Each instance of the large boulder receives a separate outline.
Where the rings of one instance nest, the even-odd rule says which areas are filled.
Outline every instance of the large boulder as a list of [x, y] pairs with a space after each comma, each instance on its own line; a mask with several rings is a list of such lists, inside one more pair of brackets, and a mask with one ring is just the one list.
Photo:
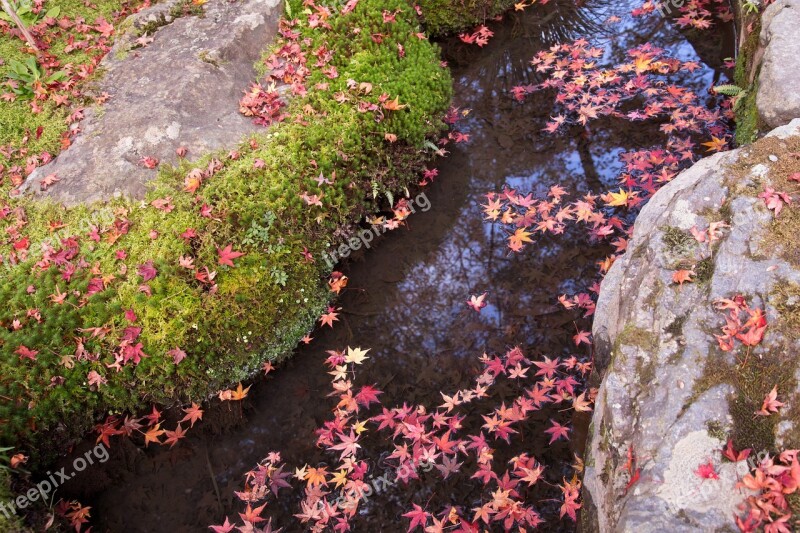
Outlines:
[[125, 30], [101, 64], [104, 74], [96, 89], [97, 93], [107, 92], [111, 97], [105, 104], [87, 109], [71, 146], [57, 157], [55, 161], [36, 170], [21, 189], [40, 193], [40, 181], [53, 173], [60, 180], [43, 193], [66, 205], [108, 199], [121, 195], [140, 198], [156, 172], [141, 163], [142, 158], [151, 157], [164, 162], [175, 161], [177, 147], [184, 146], [192, 156], [236, 145], [244, 136], [257, 128], [251, 120], [239, 114], [239, 100], [254, 78], [254, 66], [261, 53], [275, 36], [282, 7], [281, 0], [208, 0], [200, 14], [187, 12], [187, 2], [170, 0], [142, 11], [121, 26]]
[[769, 129], [788, 124], [792, 119], [800, 117], [800, 41], [800, 0], [778, 0], [765, 9], [762, 18], [762, 28], [760, 36], [760, 47], [764, 50], [759, 77], [759, 87], [756, 100], [757, 108], [761, 120]]
[[[768, 187], [793, 192], [788, 176], [800, 170], [800, 118], [749, 146], [701, 160], [656, 193], [637, 218], [627, 253], [615, 262], [603, 281], [593, 327], [597, 369], [602, 376], [587, 449], [585, 483], [587, 530], [659, 532], [736, 530], [734, 518], [748, 494], [736, 484], [749, 467], [746, 462], [732, 463], [720, 458], [729, 437], [738, 448], [753, 447], [753, 456], [800, 444], [795, 423], [800, 418], [798, 381], [800, 324], [800, 255], [797, 241], [800, 215], [787, 205], [777, 220], [758, 195]], [[752, 309], [765, 309], [768, 325], [764, 340], [750, 350], [739, 342], [731, 352], [721, 349], [714, 334], [720, 334], [726, 318], [713, 302], [742, 294]], [[788, 404], [771, 417], [755, 416], [772, 385], [778, 385], [779, 399]], [[702, 243], [695, 237], [719, 221], [729, 226], [717, 226], [714, 243]], [[676, 283], [672, 277], [678, 269], [695, 271], [694, 282]], [[703, 475], [702, 465], [710, 465], [718, 477]]]

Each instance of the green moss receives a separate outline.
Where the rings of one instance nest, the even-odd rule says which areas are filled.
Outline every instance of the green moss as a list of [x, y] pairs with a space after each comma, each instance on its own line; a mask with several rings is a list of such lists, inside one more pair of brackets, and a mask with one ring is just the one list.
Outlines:
[[651, 384], [655, 380], [656, 374], [656, 362], [654, 356], [647, 359], [641, 357], [636, 360], [636, 373], [639, 383], [643, 385]]
[[[14, 399], [0, 403], [3, 441], [14, 442], [37, 427], [36, 437], [63, 439], [63, 434], [46, 431], [62, 423], [73, 436], [88, 428], [94, 415], [138, 409], [146, 402], [171, 403], [200, 399], [250, 375], [263, 360], [284, 358], [312, 327], [331, 296], [326, 281], [330, 271], [321, 257], [329, 245], [337, 246], [362, 217], [383, 207], [371, 194], [373, 186], [396, 193], [414, 185], [430, 154], [423, 146], [445, 127], [441, 120], [451, 99], [451, 78], [440, 64], [438, 47], [415, 36], [419, 29], [416, 15], [405, 0], [362, 0], [352, 14], [330, 18], [331, 31], [314, 30], [303, 23], [297, 27], [311, 51], [323, 46], [336, 51], [332, 63], [341, 75], [332, 81], [315, 67], [306, 85], [329, 82], [329, 91], [315, 90], [290, 102], [287, 113], [304, 120], [287, 120], [241, 144], [238, 159], [209, 155], [196, 163], [162, 168], [143, 204], [169, 197], [174, 209], [168, 212], [118, 199], [105, 206], [81, 206], [67, 210], [52, 204], [22, 199], [15, 204], [25, 208], [32, 258], [8, 269], [0, 279], [0, 398]], [[350, 105], [337, 103], [332, 94], [346, 91], [349, 78], [374, 84], [374, 101], [384, 92], [408, 106], [400, 111], [386, 111], [382, 122]], [[69, 237], [77, 237], [75, 253], [108, 279], [105, 289], [87, 296], [87, 288], [100, 276], [82, 268], [67, 282], [56, 264], [44, 269], [34, 265], [44, 241], [58, 251], [70, 248]], [[131, 325], [124, 317], [126, 309], [136, 313], [144, 357], [138, 365], [128, 364], [118, 372], [108, 370], [125, 328]], [[217, 170], [194, 195], [183, 192], [184, 178], [193, 168], [204, 169], [212, 164]], [[191, 256], [200, 270], [216, 271], [214, 293], [178, 262], [182, 255]], [[218, 249], [229, 245], [245, 253], [232, 268], [218, 264]], [[151, 260], [158, 273], [148, 284], [151, 296], [142, 292], [138, 266]], [[300, 199], [302, 193], [322, 195], [323, 207], [308, 206]], [[93, 370], [108, 379], [107, 385], [88, 386], [86, 375]], [[35, 361], [21, 359], [14, 352], [22, 345], [38, 351]], [[189, 355], [177, 366], [167, 352], [178, 346]], [[338, 178], [322, 190], [313, 179], [321, 173]], [[94, 224], [106, 233], [98, 243], [85, 237]], [[384, 44], [376, 46], [370, 32], [356, 29], [380, 27]], [[382, 10], [398, 10], [397, 23], [383, 24]], [[110, 228], [125, 225], [127, 233], [114, 240], [108, 238]], [[50, 296], [61, 291], [68, 293], [64, 304], [54, 305]], [[212, 217], [201, 216], [199, 205], [213, 206]], [[56, 236], [49, 231], [51, 221], [64, 224]], [[29, 309], [40, 309], [40, 322], [27, 315]], [[305, 248], [317, 259], [314, 263], [302, 260]], [[188, 240], [180, 236], [189, 227], [198, 235]], [[81, 338], [85, 352], [77, 356], [76, 338]], [[383, 140], [386, 132], [398, 136], [394, 144]], [[0, 231], [14, 222], [14, 216], [0, 222]], [[256, 223], [259, 238], [245, 238]], [[91, 335], [99, 327], [109, 328], [103, 335]], [[405, 58], [398, 57], [398, 44], [405, 48]], [[122, 248], [128, 257], [121, 260], [115, 254]], [[20, 320], [24, 327], [13, 329], [13, 320]]]
[[658, 335], [651, 331], [637, 327], [632, 324], [627, 324], [618, 336], [615, 343], [617, 348], [624, 345], [631, 346], [635, 346], [649, 353], [653, 353], [658, 349], [659, 341]]
[[741, 45], [734, 72], [734, 84], [746, 90], [745, 95], [736, 103], [735, 112], [736, 130], [735, 135], [736, 141], [739, 146], [755, 142], [762, 127], [758, 114], [756, 103], [756, 97], [758, 90], [758, 73], [754, 64], [755, 56], [759, 46], [760, 20], [754, 21], [752, 30], [745, 41]]
[[[53, 154], [59, 151], [61, 134], [65, 129], [65, 123], [68, 113], [66, 107], [58, 107], [50, 101], [41, 103], [41, 112], [35, 114], [31, 112], [30, 102], [22, 97], [13, 102], [3, 102], [0, 106], [0, 146], [9, 145], [14, 148], [20, 148], [20, 140], [29, 135], [28, 143], [24, 146], [30, 154], [36, 154], [46, 151]], [[63, 0], [58, 3], [62, 16], [73, 17], [81, 17], [90, 22], [101, 16], [111, 22], [122, 9], [129, 7], [130, 3], [122, 0], [98, 0], [90, 3], [74, 0]], [[22, 40], [4, 35], [0, 35], [0, 57], [5, 61], [0, 67], [0, 85], [6, 81], [9, 70], [9, 65], [12, 60], [24, 61], [31, 56], [25, 50], [26, 44]], [[76, 68], [80, 65], [91, 63], [92, 55], [97, 52], [78, 49], [67, 52], [66, 48], [69, 44], [66, 39], [55, 39], [47, 52], [63, 63], [72, 63]], [[17, 162], [10, 159], [0, 151], [0, 165], [10, 166]], [[6, 93], [6, 87], [2, 86], [0, 93]], [[41, 127], [41, 136], [34, 135]]]
[[[780, 390], [792, 390], [794, 386], [794, 364], [791, 356], [785, 355], [782, 350], [767, 355], [762, 359], [751, 354], [745, 366], [728, 362], [723, 354], [710, 355], [706, 362], [703, 375], [696, 381], [690, 397], [684, 406], [684, 411], [705, 392], [721, 384], [728, 384], [733, 386], [735, 392], [729, 400], [729, 408], [733, 421], [730, 437], [732, 438], [736, 449], [751, 448], [755, 450], [774, 450], [778, 416], [756, 416], [755, 412], [760, 410], [764, 398], [774, 385]], [[745, 347], [739, 346], [739, 359], [743, 360], [745, 356]]]
[[682, 253], [696, 245], [696, 241], [692, 235], [682, 229], [672, 226], [667, 226], [663, 228], [662, 239], [668, 250], [672, 253]]
[[713, 437], [723, 441], [726, 441], [729, 436], [720, 422], [716, 420], [710, 420], [706, 422], [706, 426], [708, 434]]
[[434, 35], [457, 32], [470, 28], [506, 11], [513, 6], [516, 0], [419, 0], [417, 3], [421, 9], [426, 28]]
[[[24, 525], [19, 516], [9, 513], [9, 517], [4, 516], [4, 514], [0, 512], [0, 531], [18, 533], [27, 533], [33, 531]], [[7, 470], [0, 469], [0, 502], [11, 502], [16, 496], [12, 489], [10, 484], [11, 478]]]
[[682, 315], [675, 318], [672, 323], [667, 326], [664, 331], [676, 339], [683, 336], [683, 328], [688, 317], [687, 315]]
[[709, 283], [713, 276], [715, 268], [713, 257], [709, 256], [699, 261], [694, 267], [695, 275], [694, 281], [697, 283]]
[[737, 104], [735, 110], [735, 120], [736, 124], [735, 137], [737, 145], [742, 146], [754, 142], [758, 137], [759, 133], [763, 128], [760, 120], [756, 103], [758, 88], [758, 80], [748, 88], [746, 93]]

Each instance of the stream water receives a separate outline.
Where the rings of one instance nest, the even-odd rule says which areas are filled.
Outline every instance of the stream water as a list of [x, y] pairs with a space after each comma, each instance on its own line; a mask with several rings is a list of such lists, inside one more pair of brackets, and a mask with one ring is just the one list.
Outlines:
[[[351, 278], [341, 297], [342, 317], [333, 329], [323, 328], [280, 369], [255, 383], [244, 406], [229, 402], [214, 410], [178, 446], [141, 449], [120, 439], [112, 441], [111, 460], [82, 474], [65, 486], [62, 497], [75, 498], [91, 506], [94, 531], [133, 532], [199, 532], [242, 510], [233, 491], [242, 489], [243, 475], [270, 451], [279, 449], [290, 466], [323, 460], [312, 432], [330, 416], [330, 377], [322, 363], [328, 350], [354, 346], [372, 349], [361, 376], [384, 391], [383, 405], [441, 404], [440, 391], [449, 392], [468, 384], [479, 367], [477, 359], [483, 352], [502, 352], [518, 344], [528, 357], [589, 355], [586, 345], [576, 348], [571, 340], [577, 329], [590, 329], [590, 321], [560, 306], [555, 297], [587, 290], [596, 279], [597, 262], [611, 251], [590, 241], [582, 231], [572, 229], [559, 236], [546, 235], [520, 253], [510, 255], [504, 231], [484, 222], [481, 206], [488, 191], [500, 191], [505, 185], [543, 195], [553, 183], [579, 195], [608, 190], [621, 169], [620, 152], [659, 144], [657, 125], [633, 127], [627, 122], [606, 121], [595, 126], [593, 136], [551, 136], [541, 132], [552, 111], [552, 95], [537, 94], [518, 104], [509, 93], [512, 86], [539, 81], [528, 61], [538, 50], [581, 36], [608, 49], [614, 62], [623, 62], [627, 48], [649, 41], [682, 59], [700, 61], [700, 70], [682, 73], [680, 83], [704, 95], [720, 71], [721, 59], [730, 53], [730, 28], [704, 33], [697, 47], [670, 23], [656, 15], [632, 20], [628, 14], [635, 4], [589, 0], [582, 8], [570, 0], [555, 0], [490, 25], [497, 35], [482, 49], [453, 40], [441, 44], [454, 71], [456, 106], [472, 110], [458, 125], [471, 136], [469, 144], [450, 145], [451, 156], [440, 162], [437, 180], [425, 190], [432, 208], [411, 216], [407, 226], [389, 234], [372, 251], [359, 252], [340, 268]], [[434, 487], [397, 487], [359, 516], [354, 531], [405, 531], [407, 521], [398, 517], [414, 501], [428, 501], [436, 490], [441, 501], [469, 502], [473, 487], [449, 480]], [[570, 423], [570, 413], [551, 408], [536, 412], [523, 428], [519, 446], [548, 465], [546, 477], [552, 484], [571, 474], [572, 453], [581, 449], [587, 419], [575, 420], [572, 440], [548, 445], [543, 429], [548, 418]], [[548, 531], [575, 530], [572, 522], [558, 522], [558, 502], [541, 510]], [[300, 530], [287, 519], [293, 501], [269, 504], [270, 513], [289, 531]], [[489, 306], [478, 314], [468, 308], [464, 300], [487, 290]], [[543, 488], [537, 499], [558, 497], [558, 489]], [[611, 15], [622, 17], [622, 24], [605, 24]]]

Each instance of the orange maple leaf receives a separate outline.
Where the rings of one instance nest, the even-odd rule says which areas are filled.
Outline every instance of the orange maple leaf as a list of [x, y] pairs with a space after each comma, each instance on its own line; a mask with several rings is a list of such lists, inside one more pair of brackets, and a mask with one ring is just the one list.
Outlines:
[[685, 282], [691, 282], [695, 281], [691, 278], [697, 274], [692, 270], [688, 270], [682, 269], [674, 272], [672, 276], [672, 282], [681, 285]]

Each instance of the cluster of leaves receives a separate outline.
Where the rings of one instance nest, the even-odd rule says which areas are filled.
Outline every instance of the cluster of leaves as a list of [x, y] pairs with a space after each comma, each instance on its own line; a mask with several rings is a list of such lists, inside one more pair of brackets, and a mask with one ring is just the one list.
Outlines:
[[[614, 246], [616, 254], [624, 253], [636, 213], [643, 203], [663, 185], [702, 156], [700, 142], [703, 138], [711, 140], [702, 144], [712, 152], [726, 149], [728, 136], [727, 123], [730, 113], [722, 108], [710, 109], [692, 91], [669, 82], [669, 76], [683, 70], [695, 70], [699, 65], [693, 62], [683, 62], [648, 44], [628, 50], [629, 61], [605, 69], [599, 65], [604, 53], [585, 40], [558, 45], [536, 55], [531, 62], [539, 72], [547, 75], [542, 83], [513, 87], [512, 96], [519, 101], [524, 101], [527, 95], [539, 91], [555, 91], [556, 112], [544, 130], [552, 134], [578, 128], [590, 136], [593, 122], [606, 117], [629, 122], [655, 122], [664, 136], [664, 145], [621, 153], [620, 157], [625, 166], [618, 179], [619, 188], [599, 195], [590, 194], [570, 203], [562, 202], [566, 192], [559, 186], [552, 187], [546, 198], [540, 199], [511, 190], [487, 193], [488, 203], [484, 205], [486, 217], [509, 228], [508, 246], [513, 251], [520, 251], [528, 243], [532, 243], [536, 233], [562, 234], [567, 223], [584, 223], [593, 240], [608, 241]], [[616, 256], [611, 256], [599, 264], [601, 275], [609, 269]], [[562, 302], [575, 303], [562, 296]]]
[[[757, 346], [763, 338], [768, 325], [764, 311], [759, 308], [750, 308], [744, 296], [738, 295], [731, 299], [721, 299], [715, 302], [715, 307], [721, 311], [727, 311], [725, 315], [726, 324], [722, 328], [722, 335], [715, 335], [721, 350], [726, 351], [733, 351], [736, 340], [749, 347]], [[742, 322], [742, 314], [746, 319]]]
[[[103, 443], [107, 448], [111, 446], [110, 438], [116, 436], [124, 436], [130, 439], [142, 437], [142, 443], [146, 448], [150, 444], [175, 446], [185, 435], [188, 428], [184, 428], [182, 424], [186, 423], [191, 427], [203, 417], [203, 410], [195, 402], [191, 406], [183, 409], [185, 416], [178, 421], [174, 430], [162, 429], [162, 414], [154, 405], [150, 414], [140, 417], [134, 417], [127, 415], [123, 418], [113, 415], [108, 416], [103, 422], [95, 426], [94, 430], [98, 435], [95, 443]], [[220, 396], [225, 395], [225, 399], [229, 401], [238, 401], [247, 396], [247, 389], [242, 389], [241, 383], [236, 391], [221, 391]]]
[[[59, 206], [19, 198], [0, 206], [2, 273], [0, 296], [6, 304], [0, 314], [0, 416], [3, 436], [8, 441], [47, 427], [76, 432], [87, 426], [91, 412], [134, 410], [146, 399], [158, 402], [188, 401], [204, 397], [254, 372], [262, 361], [285, 356], [318, 319], [330, 297], [327, 266], [317, 259], [328, 246], [340, 243], [363, 215], [379, 208], [371, 193], [376, 182], [385, 190], [398, 191], [420, 179], [431, 153], [420, 148], [441, 130], [451, 91], [449, 72], [440, 64], [437, 48], [420, 33], [416, 12], [402, 0], [363, 0], [346, 13], [309, 2], [289, 2], [296, 18], [282, 22], [283, 40], [276, 46], [296, 49], [297, 57], [326, 57], [322, 66], [309, 61], [304, 90], [285, 104], [285, 120], [226, 154], [210, 155], [193, 164], [183, 161], [175, 168], [160, 168], [152, 190], [140, 205], [121, 198], [105, 206], [82, 206], [66, 210]], [[336, 99], [336, 94], [355, 95], [354, 82], [375, 87], [371, 103], [380, 109], [364, 112], [356, 99]], [[245, 244], [243, 236], [272, 213], [274, 222], [266, 235], [254, 234]], [[49, 158], [35, 155], [27, 168], [12, 171], [22, 175]]]
[[[331, 418], [317, 430], [317, 445], [333, 457], [329, 464], [304, 465], [290, 473], [279, 452], [271, 452], [256, 469], [248, 473], [244, 491], [236, 493], [248, 508], [241, 514], [241, 531], [264, 525], [272, 532], [272, 519], [263, 517], [269, 496], [287, 497], [279, 491], [292, 487], [291, 478], [301, 485], [304, 496], [294, 517], [312, 531], [350, 531], [359, 509], [373, 492], [372, 483], [379, 470], [390, 468], [392, 485], [430, 476], [435, 483], [452, 476], [476, 486], [479, 496], [472, 502], [447, 502], [439, 509], [429, 509], [429, 503], [412, 502], [403, 516], [409, 520], [408, 529], [474, 531], [496, 527], [508, 530], [540, 527], [543, 521], [535, 505], [533, 491], [544, 486], [560, 495], [560, 516], [575, 520], [579, 504], [581, 462], [576, 460], [572, 477], [553, 483], [547, 479], [559, 479], [560, 472], [547, 473], [547, 467], [526, 452], [512, 457], [507, 463], [500, 459], [513, 438], [529, 423], [530, 415], [546, 406], [567, 405], [562, 411], [589, 412], [596, 392], [583, 384], [592, 363], [578, 358], [530, 360], [516, 347], [501, 356], [480, 356], [483, 371], [475, 377], [473, 385], [449, 395], [442, 393], [444, 403], [438, 406], [414, 405], [385, 407], [379, 398], [382, 392], [373, 385], [355, 385], [355, 369], [367, 359], [368, 350], [350, 347], [342, 351], [330, 351], [326, 363], [333, 377], [331, 395], [338, 399]], [[552, 418], [546, 432], [550, 444], [569, 439], [570, 426]], [[228, 533], [236, 527], [226, 518], [225, 523], [211, 528], [218, 533]], [[370, 431], [385, 435], [367, 445], [366, 434]], [[501, 396], [497, 387], [503, 382], [509, 386]]]
[[419, 6], [418, 12], [422, 15], [427, 29], [434, 35], [456, 32], [485, 22], [498, 16], [516, 4], [524, 4], [526, 0], [419, 0], [415, 3]]
[[[757, 461], [751, 459], [752, 449], [746, 449], [736, 452], [730, 439], [722, 453], [723, 457], [734, 463], [748, 461], [750, 466], [749, 471], [737, 484], [737, 489], [745, 489], [749, 494], [746, 500], [744, 514], [735, 516], [736, 525], [744, 533], [752, 533], [758, 531], [769, 533], [790, 533], [796, 524], [791, 523], [792, 513], [788, 498], [796, 493], [800, 485], [800, 463], [797, 458], [798, 450], [784, 450], [775, 456], [766, 455]], [[712, 463], [700, 466], [696, 472], [698, 476], [708, 479], [718, 479], [717, 474]]]
[[734, 16], [729, 3], [723, 0], [691, 0], [684, 2], [662, 2], [658, 0], [646, 0], [642, 6], [632, 11], [633, 16], [644, 16], [659, 10], [665, 16], [673, 17], [676, 24], [682, 28], [691, 28], [699, 30], [709, 29], [717, 22], [727, 23], [733, 20]]

